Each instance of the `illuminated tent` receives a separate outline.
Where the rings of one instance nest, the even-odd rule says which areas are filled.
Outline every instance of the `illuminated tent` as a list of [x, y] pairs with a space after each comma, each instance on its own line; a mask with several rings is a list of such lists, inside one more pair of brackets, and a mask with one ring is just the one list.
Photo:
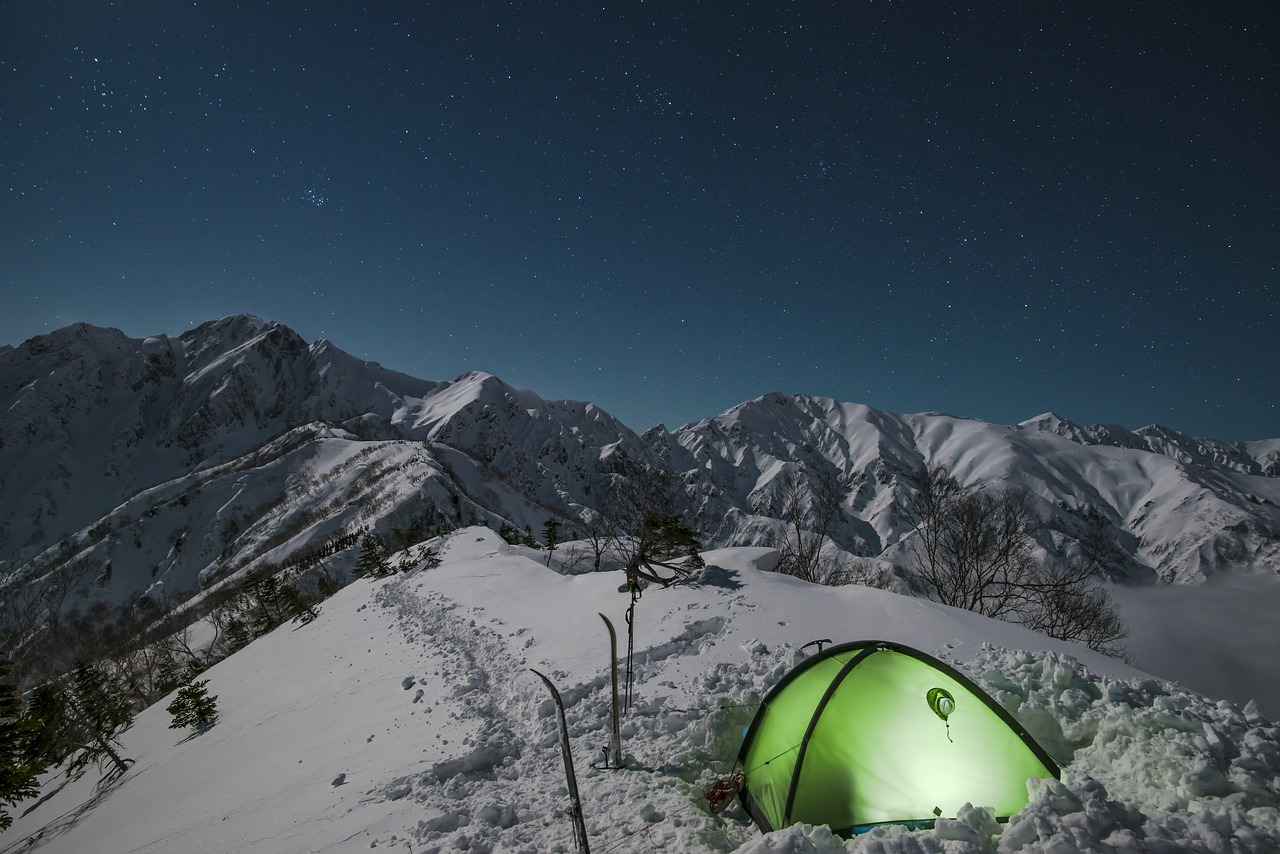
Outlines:
[[766, 697], [747, 731], [738, 758], [746, 779], [739, 795], [746, 810], [765, 833], [799, 822], [828, 826], [845, 837], [885, 823], [929, 827], [938, 816], [953, 817], [965, 803], [993, 808], [998, 819], [1006, 819], [1028, 803], [1027, 779], [1060, 776], [1058, 767], [1021, 725], [964, 675], [928, 655], [897, 643], [864, 641], [836, 646], [816, 654], [789, 672]]

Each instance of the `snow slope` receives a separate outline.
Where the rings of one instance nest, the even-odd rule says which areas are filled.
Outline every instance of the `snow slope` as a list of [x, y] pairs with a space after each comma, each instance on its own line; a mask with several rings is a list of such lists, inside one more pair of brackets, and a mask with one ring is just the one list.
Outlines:
[[[608, 738], [606, 613], [622, 631], [629, 597], [618, 592], [620, 574], [559, 575], [542, 565], [545, 554], [507, 545], [486, 528], [467, 528], [446, 538], [443, 565], [376, 582], [356, 582], [325, 603], [321, 617], [307, 626], [285, 626], [207, 671], [223, 715], [215, 727], [196, 737], [169, 729], [163, 702], [143, 712], [123, 739], [126, 754], [138, 761], [121, 780], [98, 790], [95, 775], [45, 781], [45, 796], [0, 837], [0, 852], [350, 852], [371, 850], [548, 852], [573, 850], [556, 731], [549, 695], [528, 668], [546, 671], [564, 694], [592, 851], [767, 852], [1175, 851], [1272, 851], [1280, 848], [1280, 730], [1251, 706], [1214, 701], [1101, 656], [954, 608], [865, 588], [819, 588], [765, 571], [777, 553], [752, 547], [709, 552], [707, 572], [694, 584], [647, 591], [636, 607], [636, 699], [622, 727], [631, 771], [595, 771], [589, 766]], [[940, 822], [936, 831], [878, 830], [845, 844], [821, 828], [795, 827], [762, 837], [737, 809], [717, 818], [705, 809], [702, 788], [732, 770], [741, 733], [761, 695], [804, 655], [799, 647], [822, 636], [839, 642], [871, 637], [908, 643], [954, 663], [994, 694], [1065, 768], [1062, 783], [1034, 784], [1031, 805], [1001, 829], [979, 808]]]

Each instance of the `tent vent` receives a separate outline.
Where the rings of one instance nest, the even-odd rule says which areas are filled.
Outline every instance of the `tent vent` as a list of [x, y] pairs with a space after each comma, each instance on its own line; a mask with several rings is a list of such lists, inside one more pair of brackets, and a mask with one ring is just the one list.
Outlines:
[[952, 695], [944, 689], [939, 687], [934, 687], [927, 692], [926, 699], [930, 708], [944, 723], [949, 743], [953, 741], [950, 734], [948, 717], [955, 711], [955, 701]]
[[946, 722], [955, 709], [955, 700], [949, 692], [942, 688], [934, 687], [929, 690], [926, 697], [928, 705], [937, 716]]

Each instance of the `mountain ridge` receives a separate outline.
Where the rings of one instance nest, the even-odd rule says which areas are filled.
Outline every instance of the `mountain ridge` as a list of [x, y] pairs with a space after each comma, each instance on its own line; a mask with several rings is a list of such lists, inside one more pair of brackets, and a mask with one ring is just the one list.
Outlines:
[[201, 324], [181, 335], [133, 339], [116, 330], [76, 324], [0, 352], [0, 567], [32, 578], [78, 558], [101, 567], [96, 595], [124, 598], [162, 585], [175, 594], [207, 587], [348, 530], [387, 531], [439, 514], [464, 522], [537, 528], [550, 515], [571, 530], [593, 512], [626, 462], [665, 463], [680, 477], [710, 546], [765, 544], [781, 530], [781, 482], [788, 471], [835, 477], [843, 494], [842, 511], [831, 532], [834, 545], [853, 556], [901, 563], [911, 527], [896, 509], [909, 494], [911, 473], [930, 463], [944, 463], [967, 485], [1028, 490], [1050, 524], [1039, 543], [1046, 552], [1069, 555], [1086, 519], [1104, 518], [1130, 556], [1117, 573], [1134, 580], [1197, 581], [1226, 570], [1274, 567], [1280, 543], [1280, 439], [1242, 444], [1195, 438], [1158, 424], [1132, 431], [1112, 425], [1084, 427], [1050, 412], [1010, 426], [936, 413], [899, 414], [827, 397], [772, 392], [671, 431], [661, 424], [639, 434], [590, 401], [549, 401], [484, 371], [471, 371], [449, 381], [422, 380], [351, 356], [324, 338], [310, 343], [282, 324], [243, 314]]

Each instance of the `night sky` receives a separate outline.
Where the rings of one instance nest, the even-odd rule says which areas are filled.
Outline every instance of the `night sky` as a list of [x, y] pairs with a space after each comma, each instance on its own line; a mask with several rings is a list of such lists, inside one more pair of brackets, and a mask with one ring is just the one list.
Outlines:
[[661, 0], [614, 2], [123, 2], [0, 0], [0, 343], [18, 342], [80, 320], [137, 336], [180, 332], [231, 313], [254, 313], [416, 377], [444, 380], [480, 368], [549, 398], [592, 400], [638, 430], [700, 419], [770, 391], [807, 392], [901, 412], [940, 411], [1010, 424], [1050, 410], [1082, 423], [1161, 424], [1221, 439], [1280, 438], [1280, 4], [1273, 2], [780, 2]]

